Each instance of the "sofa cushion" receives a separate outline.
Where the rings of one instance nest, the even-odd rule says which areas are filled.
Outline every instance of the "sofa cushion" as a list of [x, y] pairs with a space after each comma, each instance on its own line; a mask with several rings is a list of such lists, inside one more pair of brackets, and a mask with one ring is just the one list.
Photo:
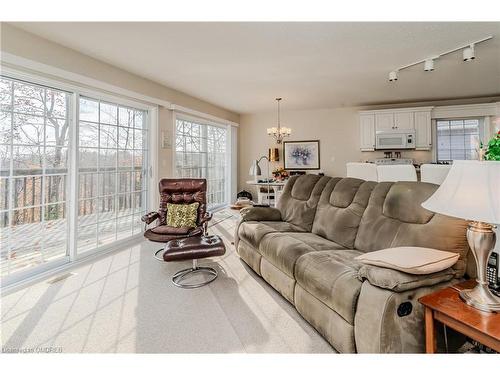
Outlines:
[[383, 215], [407, 223], [424, 224], [429, 222], [432, 218], [434, 213], [422, 207], [421, 203], [430, 197], [436, 190], [436, 185], [427, 183], [409, 182], [400, 182], [392, 185], [384, 200], [383, 211]]
[[335, 242], [347, 248], [353, 248], [355, 239], [360, 221], [368, 203], [372, 191], [376, 183], [353, 178], [332, 178], [327, 184], [323, 191], [319, 201], [313, 225], [312, 232]]
[[362, 283], [358, 276], [358, 271], [362, 264], [353, 259], [363, 253], [355, 250], [334, 250], [328, 251], [314, 252], [304, 255], [299, 258], [295, 267], [295, 277], [297, 282], [301, 287], [333, 310], [350, 324], [353, 324], [358, 297], [360, 292]]
[[281, 212], [282, 220], [295, 225], [306, 231], [311, 231], [313, 221], [316, 211], [317, 204], [322, 191], [326, 184], [330, 179], [330, 177], [315, 175], [310, 175], [294, 176], [290, 177], [285, 186], [278, 202], [277, 207]]
[[[373, 190], [359, 226], [355, 242], [355, 249], [365, 252], [369, 252], [393, 247], [410, 246], [433, 248], [439, 250], [460, 253], [460, 258], [453, 268], [459, 272], [458, 276], [462, 276], [465, 270], [468, 247], [466, 236], [467, 221], [433, 213], [422, 208], [421, 203], [431, 196], [438, 187], [437, 185], [419, 182], [381, 182], [376, 185]], [[399, 202], [403, 208], [397, 208]]]
[[343, 249], [343, 247], [333, 242], [311, 233], [270, 233], [264, 237], [260, 243], [259, 250], [260, 254], [276, 267], [290, 277], [294, 278], [294, 274], [295, 264], [298, 258], [307, 253], [324, 250], [339, 249]]
[[306, 244], [312, 248], [316, 251], [331, 250], [336, 250], [347, 249], [341, 245], [316, 234], [310, 232], [300, 233], [296, 233], [286, 233], [290, 237], [299, 240]]
[[294, 225], [293, 224], [281, 221], [264, 221], [260, 222], [256, 221], [250, 221], [246, 222], [242, 222], [239, 226], [238, 230], [238, 234], [239, 238], [254, 246], [257, 250], [261, 241], [264, 236], [270, 233], [279, 232], [290, 232], [303, 231], [303, 229]]

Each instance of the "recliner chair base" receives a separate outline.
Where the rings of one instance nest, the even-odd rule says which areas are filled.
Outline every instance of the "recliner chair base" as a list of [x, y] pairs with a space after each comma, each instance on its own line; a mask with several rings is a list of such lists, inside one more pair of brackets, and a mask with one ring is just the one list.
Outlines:
[[[185, 269], [179, 271], [173, 275], [172, 280], [173, 284], [178, 287], [189, 289], [197, 288], [208, 284], [215, 280], [218, 276], [218, 271], [211, 267], [198, 267], [196, 258], [193, 261], [193, 267]], [[198, 273], [205, 274], [211, 276], [208, 280], [198, 283], [183, 283], [182, 281], [187, 278]]]
[[[210, 283], [215, 280], [218, 276], [217, 270], [211, 267], [199, 267], [197, 264], [197, 259], [193, 259], [193, 264], [191, 268], [184, 269], [179, 271], [174, 274], [172, 278], [172, 282], [175, 286], [187, 289], [192, 289], [204, 286]], [[182, 283], [183, 280], [197, 273], [207, 274], [207, 275], [211, 276], [209, 279], [200, 283]], [[165, 261], [160, 257], [157, 255], [165, 249], [162, 248], [155, 252], [154, 258], [159, 261]]]

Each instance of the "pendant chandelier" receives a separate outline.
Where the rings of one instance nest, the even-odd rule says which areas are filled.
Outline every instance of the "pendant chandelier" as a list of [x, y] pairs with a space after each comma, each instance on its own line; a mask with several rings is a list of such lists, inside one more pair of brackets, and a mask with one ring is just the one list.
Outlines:
[[283, 98], [276, 98], [278, 109], [278, 116], [277, 127], [275, 127], [267, 128], [267, 133], [269, 136], [273, 136], [276, 140], [277, 144], [281, 144], [283, 140], [285, 137], [289, 137], [291, 134], [291, 129], [286, 127], [281, 127], [280, 120], [280, 102]]

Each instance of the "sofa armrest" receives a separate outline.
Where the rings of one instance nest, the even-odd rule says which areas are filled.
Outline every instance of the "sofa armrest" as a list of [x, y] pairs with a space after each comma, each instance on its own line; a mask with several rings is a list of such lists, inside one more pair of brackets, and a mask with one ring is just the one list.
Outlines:
[[373, 285], [385, 289], [400, 292], [438, 284], [453, 279], [456, 275], [456, 271], [450, 268], [435, 273], [424, 275], [420, 275], [410, 274], [392, 269], [369, 265], [363, 265], [358, 272], [358, 277], [362, 280], [366, 280]]
[[243, 209], [240, 211], [242, 222], [249, 221], [282, 221], [281, 212], [277, 208], [267, 207], [249, 207]]
[[248, 221], [282, 221], [281, 213], [278, 209], [270, 207], [248, 207], [240, 210], [241, 219], [240, 219], [235, 228], [234, 237], [234, 244], [236, 249], [238, 249], [239, 237], [239, 229], [241, 224]]

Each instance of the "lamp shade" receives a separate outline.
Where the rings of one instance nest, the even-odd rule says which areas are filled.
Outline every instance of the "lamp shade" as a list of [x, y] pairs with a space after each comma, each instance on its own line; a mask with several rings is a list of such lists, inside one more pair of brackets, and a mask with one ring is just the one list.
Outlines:
[[443, 183], [429, 199], [422, 203], [422, 207], [431, 211], [446, 215], [474, 221], [479, 221], [492, 224], [496, 224], [500, 223], [500, 161], [454, 161], [452, 167]]
[[258, 176], [262, 174], [261, 169], [257, 160], [254, 160], [249, 170], [249, 175], [252, 176]]

